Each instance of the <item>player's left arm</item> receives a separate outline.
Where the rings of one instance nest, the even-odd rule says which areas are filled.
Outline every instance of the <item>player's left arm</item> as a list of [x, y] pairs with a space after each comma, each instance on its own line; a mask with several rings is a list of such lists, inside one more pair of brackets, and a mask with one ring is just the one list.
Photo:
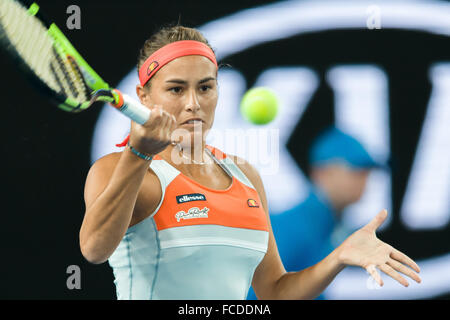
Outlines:
[[387, 213], [383, 210], [368, 224], [354, 233], [326, 257], [315, 265], [297, 272], [286, 272], [278, 252], [270, 221], [266, 196], [262, 180], [257, 170], [250, 164], [242, 158], [234, 157], [235, 162], [255, 187], [258, 193], [265, 211], [269, 227], [269, 239], [268, 248], [265, 256], [254, 272], [252, 283], [253, 288], [258, 299], [313, 299], [320, 295], [346, 265], [353, 265], [363, 267], [382, 286], [383, 282], [377, 271], [376, 267], [406, 287], [410, 284], [398, 272], [402, 273], [418, 282], [422, 281], [416, 273], [421, 271], [414, 261], [398, 250], [378, 239], [375, 234], [376, 229], [381, 225], [386, 218]]
[[251, 182], [257, 191], [265, 211], [269, 227], [269, 237], [268, 248], [265, 256], [254, 272], [252, 283], [253, 288], [258, 299], [312, 299], [319, 295], [327, 285], [331, 282], [334, 277], [343, 267], [337, 264], [334, 260], [329, 258], [318, 267], [312, 267], [299, 272], [286, 272], [280, 257], [270, 222], [266, 194], [262, 180], [258, 172], [252, 165], [242, 158], [234, 157], [235, 162]]

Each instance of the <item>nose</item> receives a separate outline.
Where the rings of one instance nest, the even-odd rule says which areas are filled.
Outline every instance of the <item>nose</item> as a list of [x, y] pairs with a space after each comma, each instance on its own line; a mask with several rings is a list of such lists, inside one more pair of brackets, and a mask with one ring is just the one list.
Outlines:
[[189, 111], [194, 112], [199, 110], [200, 108], [200, 106], [197, 95], [195, 91], [196, 90], [191, 90], [187, 98], [185, 109], [187, 111]]

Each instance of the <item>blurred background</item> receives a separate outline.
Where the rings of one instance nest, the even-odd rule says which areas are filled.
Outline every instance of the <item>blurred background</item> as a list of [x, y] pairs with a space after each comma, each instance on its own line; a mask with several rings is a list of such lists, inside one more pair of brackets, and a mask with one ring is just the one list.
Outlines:
[[[311, 154], [317, 140], [326, 129], [332, 126], [355, 139], [377, 165], [367, 170], [360, 196], [337, 208], [332, 228], [323, 237], [331, 242], [364, 225], [382, 209], [386, 208], [390, 214], [378, 233], [378, 237], [413, 258], [421, 268], [422, 284], [404, 288], [384, 275], [385, 285], [381, 290], [372, 284], [363, 269], [346, 268], [322, 295], [323, 299], [450, 299], [450, 1], [275, 1], [245, 0], [220, 2], [202, 1], [112, 1], [42, 0], [38, 3], [57, 24], [94, 69], [108, 82], [131, 95], [135, 95], [137, 53], [144, 41], [162, 26], [175, 23], [198, 28], [207, 37], [224, 67], [219, 70], [219, 99], [213, 131], [208, 142], [227, 153], [243, 156], [259, 169], [268, 196], [269, 208], [274, 220], [303, 213], [302, 208], [315, 184], [314, 165]], [[0, 237], [2, 281], [0, 299], [115, 299], [114, 279], [109, 264], [93, 265], [84, 260], [78, 247], [78, 234], [84, 214], [83, 192], [86, 175], [93, 161], [110, 152], [119, 151], [115, 146], [128, 132], [129, 120], [108, 106], [73, 115], [53, 107], [22, 78], [6, 55], [2, 51], [0, 63], [1, 76], [3, 156], [2, 231]], [[279, 115], [270, 125], [258, 126], [246, 122], [238, 110], [243, 92], [254, 86], [266, 86], [275, 91], [280, 101]], [[68, 289], [66, 282], [70, 265], [79, 266], [81, 271], [81, 289]], [[78, 5], [81, 13], [80, 29], [69, 29], [66, 23], [71, 14], [66, 11], [70, 5]], [[283, 254], [301, 257], [294, 242], [291, 249], [281, 238], [284, 231], [278, 227]], [[315, 228], [303, 225], [289, 232], [301, 234], [305, 229], [312, 233]]]

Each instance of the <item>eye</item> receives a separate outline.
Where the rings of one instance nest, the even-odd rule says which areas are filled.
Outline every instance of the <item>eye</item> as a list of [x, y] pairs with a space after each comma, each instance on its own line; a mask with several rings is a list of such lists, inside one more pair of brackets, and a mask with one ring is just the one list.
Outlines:
[[211, 89], [211, 86], [207, 85], [202, 85], [200, 88], [201, 91], [204, 92], [209, 91], [207, 90]]
[[177, 94], [181, 93], [182, 89], [182, 87], [179, 86], [175, 87], [169, 88], [169, 92], [170, 91]]

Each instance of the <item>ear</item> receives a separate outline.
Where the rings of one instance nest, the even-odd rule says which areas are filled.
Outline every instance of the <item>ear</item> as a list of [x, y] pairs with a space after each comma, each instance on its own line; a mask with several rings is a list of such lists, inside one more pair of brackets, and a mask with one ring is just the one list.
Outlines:
[[140, 100], [141, 104], [148, 106], [151, 105], [151, 102], [149, 93], [147, 89], [142, 86], [143, 85], [138, 84], [136, 87], [136, 93]]

